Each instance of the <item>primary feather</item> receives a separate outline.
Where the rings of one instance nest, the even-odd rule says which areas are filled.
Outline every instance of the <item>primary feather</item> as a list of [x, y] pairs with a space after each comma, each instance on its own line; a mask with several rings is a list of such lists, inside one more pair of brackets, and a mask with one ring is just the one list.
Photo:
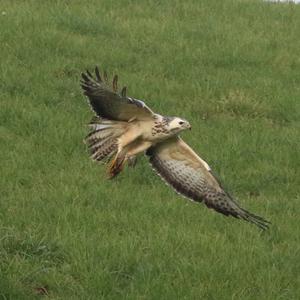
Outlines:
[[108, 83], [108, 79], [106, 73], [104, 75], [104, 81], [102, 81], [99, 70], [96, 66], [95, 73], [97, 78], [94, 78], [90, 72], [84, 73], [82, 74], [82, 78], [81, 85], [84, 91], [84, 94], [88, 97], [90, 105], [97, 115], [104, 118], [112, 120], [124, 121], [128, 121], [134, 117], [141, 119], [146, 119], [152, 117], [153, 113], [142, 101], [132, 98], [126, 97], [126, 87], [123, 88], [120, 94], [117, 91], [117, 85], [118, 77], [115, 76], [113, 80], [112, 87], [110, 87]]

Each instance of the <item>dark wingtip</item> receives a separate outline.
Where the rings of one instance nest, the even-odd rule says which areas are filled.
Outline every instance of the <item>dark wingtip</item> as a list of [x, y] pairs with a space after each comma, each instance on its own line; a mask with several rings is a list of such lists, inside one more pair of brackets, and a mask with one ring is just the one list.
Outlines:
[[90, 78], [93, 78], [93, 76], [87, 68], [86, 72]]
[[106, 71], [104, 71], [103, 74], [105, 82], [108, 84], [108, 76]]
[[117, 92], [118, 88], [118, 75], [115, 75], [113, 78], [113, 88], [114, 92]]
[[127, 88], [125, 85], [122, 89], [121, 94], [122, 97], [126, 97], [127, 89]]
[[247, 217], [250, 222], [255, 224], [257, 226], [264, 230], [265, 230], [269, 229], [269, 225], [271, 225], [271, 222], [265, 219], [264, 218], [254, 214], [248, 211], [244, 210], [243, 210]]
[[100, 75], [100, 72], [98, 66], [95, 67], [95, 72], [97, 80], [100, 82], [102, 81], [102, 79]]
[[89, 82], [90, 80], [88, 77], [85, 73], [81, 73], [82, 79], [83, 77], [84, 82]]
[[261, 217], [248, 212], [247, 212], [246, 216], [246, 220], [254, 224], [260, 228], [260, 229], [265, 230], [269, 229], [269, 225], [271, 225], [271, 222]]

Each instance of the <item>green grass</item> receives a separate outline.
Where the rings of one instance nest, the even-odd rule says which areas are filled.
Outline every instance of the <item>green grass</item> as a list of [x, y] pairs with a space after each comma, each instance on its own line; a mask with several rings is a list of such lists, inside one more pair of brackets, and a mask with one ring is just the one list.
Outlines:
[[[260, 1], [134, 1], [58, 1], [21, 1], [1, 0], [0, 5], [0, 159], [1, 172], [0, 183], [0, 299], [38, 299], [47, 293], [49, 299], [270, 299], [300, 299], [300, 224], [299, 220], [300, 150], [300, 67], [299, 50], [300, 6], [267, 4]], [[127, 170], [114, 181], [105, 181], [105, 168], [90, 161], [82, 141], [87, 131], [85, 125], [92, 116], [79, 87], [80, 72], [95, 65], [119, 74], [122, 83], [128, 85], [129, 95], [145, 100], [150, 107], [161, 114], [181, 116], [189, 120], [194, 131], [183, 134], [184, 139], [208, 162], [244, 207], [270, 220], [273, 224], [268, 232], [262, 233], [254, 226], [213, 212], [204, 206], [182, 199], [160, 181], [142, 157], [135, 170]]]

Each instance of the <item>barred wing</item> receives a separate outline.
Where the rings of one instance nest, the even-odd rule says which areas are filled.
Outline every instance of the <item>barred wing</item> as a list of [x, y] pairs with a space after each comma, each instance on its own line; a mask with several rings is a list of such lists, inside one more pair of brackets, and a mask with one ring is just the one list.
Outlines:
[[267, 229], [269, 222], [260, 217], [249, 212], [240, 207], [232, 198], [229, 194], [224, 191], [217, 179], [213, 176], [209, 167], [206, 162], [201, 159], [182, 139], [176, 136], [169, 139], [150, 148], [146, 153], [150, 158], [150, 162], [158, 174], [179, 193], [197, 202], [204, 202], [208, 208], [211, 208], [227, 216], [231, 215], [236, 218], [242, 219], [255, 224], [262, 229]]
[[131, 98], [126, 96], [126, 88], [125, 86], [119, 94], [117, 84], [118, 78], [116, 74], [114, 77], [112, 87], [109, 86], [106, 72], [103, 73], [103, 80], [97, 67], [95, 69], [95, 78], [88, 70], [86, 73], [82, 73], [81, 85], [84, 91], [84, 93], [88, 98], [92, 108], [98, 116], [108, 119], [122, 121], [128, 121], [134, 119], [143, 120], [153, 118], [154, 114], [152, 111], [143, 101]]

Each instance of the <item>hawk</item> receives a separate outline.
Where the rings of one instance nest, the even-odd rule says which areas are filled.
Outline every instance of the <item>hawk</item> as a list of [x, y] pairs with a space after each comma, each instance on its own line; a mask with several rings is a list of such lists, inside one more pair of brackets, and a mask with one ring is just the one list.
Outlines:
[[163, 116], [153, 112], [143, 101], [126, 96], [126, 86], [120, 92], [117, 85], [119, 76], [114, 75], [112, 84], [109, 84], [106, 71], [101, 76], [97, 66], [93, 75], [88, 71], [82, 74], [81, 86], [95, 115], [89, 124], [92, 129], [85, 140], [90, 150], [91, 158], [96, 161], [109, 162], [108, 172], [109, 178], [113, 178], [122, 171], [126, 162], [130, 165], [135, 164], [137, 155], [144, 152], [148, 158], [153, 168], [162, 179], [180, 194], [192, 200], [205, 203], [207, 207], [227, 216], [232, 216], [253, 223], [263, 230], [268, 228], [268, 221], [242, 208], [222, 186], [218, 180], [213, 174], [208, 164], [202, 159], [180, 138], [179, 133], [192, 127], [187, 120], [177, 117]]

